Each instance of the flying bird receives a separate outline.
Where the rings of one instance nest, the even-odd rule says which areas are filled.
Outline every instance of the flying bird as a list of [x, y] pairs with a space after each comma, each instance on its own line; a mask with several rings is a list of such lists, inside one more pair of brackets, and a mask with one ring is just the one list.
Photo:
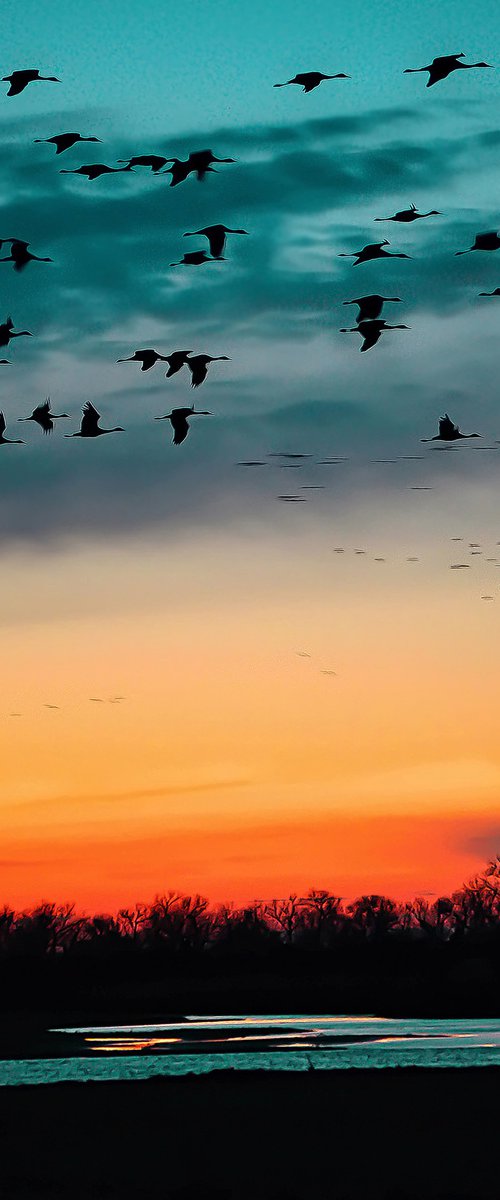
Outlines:
[[169, 162], [174, 161], [158, 155], [136, 155], [127, 160], [117, 160], [118, 162], [127, 164], [127, 166], [132, 168], [138, 166], [150, 167], [152, 172], [156, 174]]
[[158, 361], [169, 361], [167, 357], [153, 349], [148, 348], [146, 349], [140, 349], [135, 351], [132, 356], [123, 359], [117, 360], [117, 363], [130, 362], [140, 362], [142, 371], [150, 370]]
[[20, 94], [31, 82], [44, 81], [61, 82], [57, 77], [45, 77], [41, 76], [38, 69], [30, 69], [26, 70], [19, 70], [15, 71], [9, 76], [2, 77], [2, 81], [11, 83], [6, 95], [13, 96]]
[[165, 378], [169, 378], [180, 371], [183, 366], [187, 365], [188, 357], [192, 352], [189, 350], [173, 351], [169, 356], [165, 356], [164, 361], [169, 362], [169, 369], [165, 374]]
[[398, 212], [391, 217], [387, 218], [375, 218], [374, 221], [394, 221], [402, 223], [409, 223], [419, 219], [423, 219], [435, 215], [444, 215], [437, 210], [431, 210], [426, 213], [419, 213], [414, 204], [411, 204], [410, 208], [406, 210], [402, 210]]
[[401, 299], [397, 297], [386, 297], [376, 294], [372, 294], [359, 298], [357, 298], [343, 302], [344, 305], [354, 304], [358, 305], [359, 311], [355, 321], [359, 324], [363, 320], [372, 320], [378, 318], [382, 312], [383, 304], [387, 302], [401, 302]]
[[33, 421], [39, 425], [45, 435], [52, 433], [54, 427], [53, 422], [57, 419], [68, 418], [70, 414], [53, 414], [50, 409], [50, 398], [47, 398], [46, 401], [37, 406], [33, 411], [31, 415], [25, 418], [18, 418], [19, 421]]
[[222, 258], [225, 246], [227, 234], [233, 234], [248, 235], [246, 230], [240, 229], [232, 229], [220, 224], [214, 224], [190, 233], [186, 233], [182, 236], [194, 236], [203, 235], [207, 237], [209, 243], [210, 253], [213, 258]]
[[262, 461], [258, 460], [247, 460], [245, 461], [241, 461], [235, 464], [239, 466], [250, 467], [260, 467], [268, 465]]
[[222, 256], [218, 256], [218, 258], [212, 258], [208, 256], [205, 251], [195, 251], [184, 254], [182, 259], [176, 262], [171, 262], [169, 266], [186, 265], [198, 266], [208, 262], [212, 262], [223, 261]]
[[306, 502], [305, 498], [302, 498], [295, 495], [281, 495], [277, 497], [277, 499], [284, 502], [297, 503], [302, 502]]
[[210, 362], [223, 360], [229, 361], [228, 356], [217, 356], [213, 357], [209, 355], [200, 354], [187, 359], [186, 363], [191, 373], [191, 387], [195, 388], [201, 385], [207, 376], [208, 366]]
[[500, 288], [495, 288], [492, 292], [488, 293], [489, 292], [482, 292], [478, 294], [479, 296], [486, 297], [500, 296]]
[[194, 415], [214, 415], [209, 411], [195, 410], [194, 406], [178, 409], [174, 409], [171, 413], [164, 416], [155, 418], [155, 420], [169, 420], [172, 426], [173, 432], [173, 445], [180, 445], [186, 438], [190, 428], [188, 419]]
[[352, 257], [357, 260], [352, 266], [356, 266], [368, 261], [379, 258], [403, 258], [407, 259], [412, 257], [404, 253], [391, 253], [384, 250], [383, 247], [391, 243], [386, 239], [380, 243], [369, 244], [364, 247], [358, 252], [352, 254], [342, 253], [337, 256], [342, 257]]
[[34, 139], [35, 143], [55, 144], [56, 150], [56, 155], [63, 153], [79, 142], [92, 142], [96, 143], [102, 141], [96, 137], [85, 137], [77, 133], [64, 133], [59, 135], [55, 135], [49, 138], [43, 139]]
[[25, 330], [16, 332], [14, 331], [12, 318], [9, 316], [4, 323], [0, 323], [0, 347], [6, 346], [14, 338], [25, 336], [33, 336], [30, 332]]
[[422, 443], [436, 440], [447, 441], [453, 441], [461, 439], [477, 438], [483, 436], [477, 433], [467, 434], [461, 433], [458, 426], [454, 424], [449, 415], [445, 413], [443, 417], [439, 419], [439, 433], [432, 438], [421, 439]]
[[133, 170], [130, 166], [119, 167], [115, 168], [102, 164], [99, 163], [95, 164], [89, 164], [83, 165], [76, 169], [71, 170], [67, 169], [61, 169], [59, 173], [72, 173], [86, 176], [89, 181], [94, 180], [104, 174], [113, 173], [123, 173]]
[[0, 445], [9, 444], [25, 444], [20, 440], [13, 440], [5, 438], [4, 435], [6, 427], [6, 423], [5, 418], [3, 412], [0, 412]]
[[10, 256], [0, 259], [0, 262], [13, 262], [14, 270], [19, 271], [23, 270], [30, 261], [50, 262], [54, 261], [49, 257], [40, 257], [33, 254], [28, 250], [29, 242], [16, 238], [5, 238], [0, 240], [0, 247], [5, 243], [11, 243], [11, 252]]
[[327, 75], [320, 72], [307, 72], [297, 74], [294, 78], [289, 80], [282, 84], [274, 84], [273, 86], [279, 88], [293, 84], [301, 85], [303, 88], [303, 92], [308, 93], [315, 89], [322, 81], [337, 78], [349, 78], [351, 77], [343, 73], [339, 73], [334, 75]]
[[266, 457], [274, 457], [292, 459], [308, 459], [312, 457], [312, 454], [302, 453], [278, 452], [270, 452]]
[[500, 249], [500, 238], [497, 232], [489, 232], [476, 235], [474, 244], [468, 250], [456, 252], [454, 256], [457, 256], [474, 251], [494, 251]]
[[345, 333], [353, 332], [361, 334], [363, 339], [363, 343], [360, 348], [361, 352], [367, 351], [377, 343], [382, 333], [387, 330], [400, 329], [408, 329], [409, 327], [403, 324], [397, 325], [386, 324], [385, 320], [362, 320], [354, 328], [348, 329], [341, 329], [340, 332]]
[[74, 433], [69, 435], [63, 435], [66, 437], [74, 437], [90, 438], [97, 437], [105, 434], [126, 431], [121, 427], [116, 427], [112, 429], [103, 429], [99, 427], [100, 415], [90, 401], [84, 403], [80, 431]]
[[484, 62], [479, 62], [471, 64], [466, 64], [460, 61], [465, 57], [463, 52], [459, 54], [436, 57], [431, 64], [417, 69], [407, 69], [402, 73], [418, 73], [427, 71], [430, 75], [426, 86], [430, 87], [443, 80], [451, 73], [456, 70], [491, 67], [491, 65]]

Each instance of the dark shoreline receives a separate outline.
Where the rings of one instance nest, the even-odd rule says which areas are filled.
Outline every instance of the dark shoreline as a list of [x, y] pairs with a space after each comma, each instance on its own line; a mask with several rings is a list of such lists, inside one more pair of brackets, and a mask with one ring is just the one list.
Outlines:
[[208, 1075], [121, 1082], [73, 1083], [0, 1089], [0, 1141], [3, 1193], [7, 1199], [130, 1200], [309, 1200], [494, 1200], [498, 1165], [498, 1068], [429, 1069], [416, 1068], [307, 1072], [292, 1075], [279, 1072], [214, 1072]]

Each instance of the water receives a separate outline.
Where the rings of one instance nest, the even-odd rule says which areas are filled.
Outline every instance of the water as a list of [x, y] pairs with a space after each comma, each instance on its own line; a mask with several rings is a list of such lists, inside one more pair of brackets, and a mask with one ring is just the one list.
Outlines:
[[372, 1017], [320, 1016], [267, 1016], [186, 1017], [184, 1021], [138, 1025], [94, 1027], [50, 1031], [44, 1043], [46, 1056], [0, 1061], [0, 1086], [70, 1081], [146, 1079], [152, 1076], [197, 1074], [218, 1070], [276, 1070], [293, 1071], [403, 1067], [443, 1068], [500, 1065], [500, 1020], [466, 1021], [449, 1020], [398, 1020]]

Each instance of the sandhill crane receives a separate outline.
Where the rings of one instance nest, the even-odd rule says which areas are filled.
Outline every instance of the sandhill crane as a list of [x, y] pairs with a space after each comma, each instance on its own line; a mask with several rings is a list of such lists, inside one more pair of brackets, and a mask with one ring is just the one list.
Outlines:
[[179, 265], [187, 265], [198, 266], [208, 262], [224, 261], [220, 255], [217, 259], [207, 256], [206, 251], [193, 251], [184, 254], [182, 259], [178, 261], [169, 263], [171, 267]]
[[342, 302], [346, 305], [354, 304], [358, 305], [359, 311], [355, 321], [359, 324], [363, 320], [372, 320], [378, 318], [382, 312], [383, 304], [387, 302], [401, 302], [401, 299], [397, 297], [386, 297], [376, 294], [366, 296]]
[[457, 256], [474, 251], [494, 251], [500, 249], [500, 238], [497, 232], [493, 231], [476, 235], [474, 244], [468, 250], [455, 252], [455, 256]]
[[0, 347], [6, 346], [14, 338], [25, 336], [33, 336], [30, 332], [25, 330], [16, 332], [14, 331], [12, 318], [9, 316], [4, 323], [0, 323]]
[[342, 257], [352, 257], [357, 260], [353, 265], [354, 267], [368, 261], [380, 258], [403, 258], [407, 259], [412, 257], [404, 253], [389, 253], [382, 248], [391, 243], [386, 239], [380, 243], [368, 244], [360, 251], [352, 254], [342, 253], [337, 256]]
[[89, 181], [92, 181], [104, 174], [129, 172], [133, 169], [129, 166], [113, 168], [106, 165], [97, 163], [98, 164], [89, 164], [83, 165], [76, 169], [71, 170], [67, 169], [61, 169], [59, 173], [71, 173], [86, 176]]
[[77, 133], [63, 133], [65, 134], [55, 135], [49, 138], [43, 139], [34, 139], [34, 143], [54, 144], [56, 148], [56, 155], [63, 153], [79, 142], [92, 142], [96, 143], [102, 140], [96, 137], [85, 137]]
[[214, 361], [229, 361], [228, 356], [217, 356], [213, 357], [209, 355], [200, 354], [190, 357], [187, 361], [187, 365], [191, 373], [191, 387], [195, 388], [201, 385], [207, 376], [208, 364]]
[[476, 433], [466, 435], [460, 432], [459, 427], [455, 425], [447, 413], [439, 419], [439, 430], [438, 434], [431, 438], [421, 439], [422, 442], [428, 442], [436, 440], [445, 441], [453, 441], [461, 439], [479, 438], [484, 436]]
[[358, 323], [354, 328], [348, 329], [341, 329], [340, 332], [345, 333], [360, 333], [363, 339], [363, 343], [360, 348], [361, 352], [367, 351], [377, 343], [382, 333], [387, 330], [400, 329], [408, 329], [409, 327], [403, 324], [393, 325], [389, 325], [383, 320], [365, 320]]
[[188, 357], [192, 352], [189, 350], [173, 351], [169, 356], [165, 356], [165, 361], [169, 362], [169, 369], [165, 374], [165, 378], [169, 378], [180, 371], [183, 366], [187, 365]]
[[465, 57], [464, 52], [455, 55], [441, 56], [434, 59], [431, 64], [417, 69], [407, 69], [402, 73], [418, 73], [427, 71], [430, 75], [426, 86], [430, 87], [443, 80], [451, 73], [456, 70], [490, 67], [491, 65], [484, 62], [479, 62], [471, 64], [466, 64], [460, 61]]
[[431, 210], [426, 213], [419, 213], [414, 204], [411, 204], [409, 209], [400, 211], [388, 218], [375, 218], [374, 220], [379, 222], [392, 221], [403, 223], [410, 223], [416, 220], [426, 218], [435, 215], [444, 215], [437, 210]]
[[50, 398], [47, 398], [46, 401], [37, 406], [29, 417], [23, 418], [18, 418], [19, 421], [32, 421], [38, 424], [45, 435], [52, 434], [54, 426], [53, 423], [56, 419], [68, 418], [70, 414], [55, 414], [50, 411]]
[[174, 161], [163, 156], [154, 155], [136, 155], [127, 160], [116, 160], [121, 163], [125, 163], [130, 167], [141, 166], [150, 168], [153, 173], [157, 173], [169, 162]]
[[91, 402], [86, 402], [83, 407], [83, 412], [80, 431], [74, 433], [69, 435], [63, 435], [66, 437], [74, 437], [91, 438], [100, 436], [106, 434], [126, 431], [121, 427], [116, 427], [112, 429], [103, 429], [99, 427], [98, 423], [100, 419], [100, 415]]
[[5, 418], [3, 412], [0, 412], [0, 445], [9, 444], [25, 444], [20, 440], [14, 440], [8, 439], [4, 437], [4, 433], [6, 428], [6, 423]]
[[16, 238], [4, 238], [0, 240], [0, 247], [5, 243], [11, 243], [11, 252], [10, 256], [0, 259], [0, 262], [12, 262], [14, 266], [14, 270], [19, 271], [23, 270], [30, 261], [49, 262], [54, 261], [49, 257], [40, 257], [33, 254], [28, 250], [29, 242]]
[[337, 78], [349, 78], [351, 77], [343, 73], [339, 73], [334, 75], [327, 75], [320, 72], [305, 72], [297, 74], [294, 78], [289, 80], [282, 84], [274, 84], [273, 86], [279, 88], [293, 84], [302, 85], [304, 93], [308, 93], [315, 89], [322, 81]]
[[207, 237], [209, 244], [210, 253], [213, 258], [222, 258], [226, 240], [226, 234], [231, 234], [248, 235], [244, 229], [233, 229], [221, 224], [214, 224], [190, 233], [186, 233], [182, 236], [195, 236], [202, 235]]
[[188, 419], [194, 415], [214, 415], [209, 411], [195, 410], [194, 406], [172, 410], [171, 413], [164, 416], [155, 418], [155, 420], [169, 420], [173, 430], [173, 445], [180, 445], [186, 438], [190, 428]]
[[2, 81], [11, 83], [6, 95], [9, 96], [14, 96], [19, 94], [32, 82], [44, 81], [61, 82], [57, 77], [45, 77], [41, 76], [38, 69], [30, 69], [26, 70], [18, 70], [13, 72], [8, 76], [2, 77]]
[[153, 349], [148, 348], [146, 349], [140, 349], [135, 351], [132, 356], [123, 359], [117, 360], [117, 363], [130, 362], [141, 362], [141, 371], [146, 371], [150, 369], [159, 361], [168, 361], [168, 359], [160, 353]]

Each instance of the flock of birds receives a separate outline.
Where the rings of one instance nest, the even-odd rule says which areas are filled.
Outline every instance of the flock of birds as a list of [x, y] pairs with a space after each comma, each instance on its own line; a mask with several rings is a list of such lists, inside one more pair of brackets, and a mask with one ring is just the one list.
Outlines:
[[[186, 161], [157, 154], [140, 154], [119, 160], [116, 167], [100, 163], [84, 164], [72, 170], [63, 169], [61, 173], [77, 174], [93, 181], [106, 174], [132, 172], [137, 168], [149, 168], [153, 175], [171, 175], [170, 186], [179, 186], [193, 173], [200, 182], [214, 169], [213, 163], [234, 163], [235, 159], [218, 157], [209, 149], [190, 152]], [[136, 349], [131, 355], [117, 362], [140, 362], [142, 372], [149, 371], [158, 361], [169, 363], [165, 378], [170, 378], [186, 367], [190, 374], [192, 387], [197, 388], [205, 381], [210, 363], [229, 359], [224, 355], [195, 354], [190, 350], [175, 350], [165, 355], [152, 348]], [[361, 351], [366, 352], [374, 347], [386, 331], [409, 329], [406, 324], [389, 324], [382, 315], [385, 303], [401, 303], [401, 297], [371, 294], [344, 301], [345, 305], [356, 304], [358, 309], [355, 325], [339, 332], [359, 334], [362, 339]], [[203, 237], [207, 239], [209, 254], [203, 249], [186, 252], [171, 267], [184, 266], [199, 267], [205, 264], [224, 261], [224, 252], [228, 235], [248, 235], [248, 231], [218, 223], [185, 233], [184, 237]], [[427, 66], [406, 69], [406, 73], [428, 72], [427, 88], [433, 86], [455, 71], [491, 67], [487, 62], [464, 63], [464, 53], [437, 57]], [[30, 262], [52, 262], [51, 257], [42, 257], [31, 252], [29, 242], [16, 237], [0, 238], [0, 248], [9, 244], [11, 252], [0, 261], [12, 263], [15, 272], [23, 271]], [[80, 429], [65, 437], [92, 438], [125, 431], [121, 426], [102, 428], [100, 414], [89, 400], [83, 407]], [[168, 420], [172, 428], [174, 445], [181, 445], [188, 435], [190, 417], [212, 414], [210, 410], [196, 409], [194, 405], [176, 408], [155, 420]], [[30, 84], [41, 82], [61, 83], [57, 77], [41, 75], [38, 69], [14, 70], [1, 81], [9, 84], [7, 97], [19, 96]], [[374, 260], [391, 258], [408, 259], [409, 254], [387, 250], [390, 241], [385, 239], [380, 242], [367, 244], [358, 251], [339, 255], [353, 258], [355, 267]], [[329, 75], [314, 71], [299, 73], [283, 83], [275, 83], [276, 88], [298, 85], [308, 94], [326, 80], [351, 78], [343, 72]], [[34, 140], [55, 146], [56, 157], [80, 143], [98, 143], [100, 139], [75, 132], [68, 132]], [[30, 416], [18, 419], [36, 423], [46, 435], [52, 433], [55, 420], [68, 417], [67, 413], [56, 414], [51, 411], [49, 399], [35, 407]], [[483, 436], [477, 433], [463, 434], [448, 414], [439, 419], [438, 432], [434, 437], [421, 440], [451, 442], [461, 439]], [[423, 213], [413, 204], [389, 217], [375, 217], [376, 221], [407, 224], [441, 215], [438, 209]], [[479, 233], [468, 250], [458, 250], [457, 255], [476, 251], [492, 252], [500, 249], [500, 237], [497, 232]], [[7, 346], [14, 338], [32, 335], [26, 330], [14, 331], [13, 320], [9, 316], [0, 326], [0, 347]], [[0, 412], [0, 445], [24, 444], [22, 440], [5, 437], [6, 425], [4, 414]], [[481, 292], [480, 296], [500, 296], [500, 287], [491, 292]], [[280, 496], [281, 501], [298, 501], [300, 497]], [[11, 360], [1, 359], [0, 364], [8, 365]]]

